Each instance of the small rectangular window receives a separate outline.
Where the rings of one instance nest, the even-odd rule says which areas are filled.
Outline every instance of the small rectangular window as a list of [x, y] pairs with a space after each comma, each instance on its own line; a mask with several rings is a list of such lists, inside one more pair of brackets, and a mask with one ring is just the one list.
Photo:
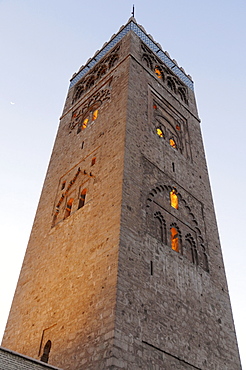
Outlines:
[[78, 209], [82, 208], [85, 204], [85, 200], [87, 191], [87, 189], [83, 189], [83, 190], [80, 194], [79, 202], [78, 207]]
[[70, 216], [72, 208], [72, 206], [74, 199], [72, 198], [71, 197], [67, 203], [65, 211], [64, 219]]

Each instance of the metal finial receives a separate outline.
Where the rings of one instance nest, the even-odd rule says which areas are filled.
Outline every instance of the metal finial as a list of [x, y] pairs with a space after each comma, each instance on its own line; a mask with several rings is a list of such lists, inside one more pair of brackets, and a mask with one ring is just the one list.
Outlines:
[[134, 5], [133, 3], [133, 8], [132, 13], [131, 13], [134, 18]]

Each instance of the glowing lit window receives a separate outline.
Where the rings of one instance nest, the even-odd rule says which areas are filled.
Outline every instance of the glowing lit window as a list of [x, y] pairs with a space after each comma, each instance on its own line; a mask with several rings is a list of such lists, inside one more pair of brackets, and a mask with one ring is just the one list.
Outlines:
[[65, 212], [64, 219], [70, 216], [73, 202], [75, 200], [72, 198], [71, 197], [67, 203], [66, 209]]
[[173, 148], [177, 148], [176, 143], [174, 140], [174, 139], [171, 138], [169, 141], [169, 143]]
[[98, 110], [95, 110], [92, 115], [92, 121], [95, 121], [97, 119], [98, 115]]
[[179, 132], [181, 129], [179, 125], [176, 125], [176, 128]]
[[178, 197], [176, 192], [177, 191], [173, 189], [170, 193], [170, 198], [171, 206], [176, 209], [178, 209]]
[[177, 229], [174, 227], [173, 226], [170, 230], [171, 234], [171, 245], [172, 249], [176, 251], [177, 252], [179, 252], [179, 237]]
[[157, 108], [157, 105], [155, 104], [154, 103], [153, 107], [156, 111]]
[[87, 189], [83, 189], [82, 193], [81, 191], [79, 202], [78, 209], [82, 208], [85, 204], [85, 201]]
[[162, 74], [160, 69], [157, 67], [156, 66], [154, 71], [157, 77], [161, 79], [162, 78]]
[[157, 135], [162, 138], [164, 137], [163, 131], [159, 128], [157, 128], [156, 131]]
[[89, 119], [87, 118], [83, 121], [82, 128], [83, 129], [85, 129], [87, 126]]

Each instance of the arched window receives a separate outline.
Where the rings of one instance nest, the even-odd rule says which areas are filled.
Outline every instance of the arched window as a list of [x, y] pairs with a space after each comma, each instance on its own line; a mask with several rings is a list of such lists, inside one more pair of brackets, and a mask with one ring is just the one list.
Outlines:
[[159, 79], [163, 79], [163, 75], [161, 70], [157, 65], [154, 70], [154, 71], [156, 75]]
[[198, 255], [196, 246], [195, 242], [190, 234], [188, 234], [185, 239], [185, 249], [186, 249], [185, 253], [187, 258], [194, 264], [198, 264]]
[[105, 65], [101, 67], [98, 72], [97, 77], [97, 78], [101, 78], [102, 76], [106, 74], [107, 70], [107, 68]]
[[44, 348], [43, 353], [40, 360], [43, 362], [48, 363], [49, 355], [51, 347], [51, 342], [52, 341], [48, 340], [45, 345]]
[[172, 207], [176, 209], [178, 209], [178, 199], [177, 192], [174, 188], [170, 193], [170, 202]]
[[154, 219], [158, 222], [155, 223], [155, 233], [157, 237], [162, 243], [167, 244], [166, 237], [166, 223], [161, 213], [160, 212], [156, 212], [154, 215]]
[[70, 198], [68, 202], [67, 203], [65, 212], [64, 219], [70, 216], [73, 202], [74, 200], [74, 198]]
[[94, 85], [95, 81], [95, 80], [94, 76], [91, 76], [87, 82], [86, 85], [86, 89], [88, 89], [92, 87]]
[[73, 102], [77, 101], [83, 94], [85, 90], [85, 89], [84, 85], [79, 85], [76, 89], [76, 91], [74, 97]]
[[82, 125], [82, 130], [83, 130], [87, 127], [89, 119], [87, 118], [83, 120]]
[[193, 263], [193, 257], [192, 248], [192, 244], [190, 240], [188, 239], [186, 239], [185, 242], [184, 249], [184, 253], [188, 260]]
[[172, 249], [176, 251], [177, 252], [181, 251], [180, 250], [179, 235], [178, 231], [175, 227], [171, 227], [170, 231], [171, 235], [171, 245]]
[[97, 119], [98, 115], [98, 110], [94, 110], [92, 116], [92, 121], [95, 121]]
[[201, 256], [200, 264], [203, 269], [208, 272], [209, 272], [208, 259], [207, 255], [205, 251], [205, 249], [203, 245], [201, 245], [201, 248], [202, 252], [200, 256]]
[[185, 89], [179, 88], [178, 91], [178, 93], [182, 101], [184, 101], [186, 103], [187, 102], [186, 93], [184, 90]]
[[170, 138], [169, 141], [170, 146], [171, 146], [176, 149], [177, 147], [175, 140], [172, 138]]
[[156, 131], [157, 135], [162, 138], [164, 137], [164, 134], [161, 128], [157, 128]]
[[109, 69], [110, 69], [117, 63], [118, 59], [118, 55], [113, 55], [111, 59], [110, 60], [109, 65]]
[[143, 61], [146, 65], [148, 68], [152, 69], [152, 64], [151, 59], [148, 55], [144, 55], [143, 57]]
[[171, 77], [167, 77], [167, 85], [172, 91], [176, 92], [176, 89], [175, 84]]
[[82, 208], [85, 204], [85, 200], [87, 191], [87, 189], [83, 189], [80, 195], [78, 207], [78, 209]]

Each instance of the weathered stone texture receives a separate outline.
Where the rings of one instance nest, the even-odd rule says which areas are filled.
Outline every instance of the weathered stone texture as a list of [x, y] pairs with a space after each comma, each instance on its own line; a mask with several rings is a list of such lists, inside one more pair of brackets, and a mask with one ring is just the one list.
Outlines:
[[[132, 58], [129, 79], [129, 102], [125, 158], [123, 198], [123, 212], [121, 228], [121, 241], [119, 263], [118, 294], [116, 320], [116, 327], [126, 338], [129, 333], [140, 342], [132, 345], [134, 357], [129, 368], [178, 369], [189, 368], [210, 369], [241, 369], [240, 365], [229, 299], [210, 188], [198, 117], [193, 96], [190, 97], [188, 106], [177, 99], [150, 73], [140, 63], [137, 37], [134, 35], [135, 58]], [[148, 224], [148, 218], [152, 217], [151, 210], [158, 207], [155, 202], [162, 205], [158, 208], [165, 216], [165, 221], [171, 225], [171, 220], [177, 222], [184, 234], [197, 227], [198, 243], [201, 235], [207, 254], [209, 271], [191, 263], [188, 259], [170, 248], [170, 242], [164, 243], [152, 236], [155, 230], [151, 229], [152, 224]], [[171, 107], [182, 115], [188, 127], [189, 146], [191, 157], [187, 158], [159, 137], [154, 131], [150, 111], [153, 107], [153, 99], [164, 106]], [[189, 207], [192, 215], [197, 224], [191, 224], [187, 218], [180, 218], [182, 207], [181, 200], [179, 209], [167, 208], [163, 200], [164, 192], [160, 189], [160, 196], [154, 194], [149, 209], [147, 200], [151, 189], [162, 186], [176, 187], [185, 202], [185, 208]], [[124, 351], [122, 346], [123, 358], [127, 362], [129, 351]]]
[[[176, 78], [177, 90], [172, 85], [173, 72], [165, 70], [166, 76], [159, 78], [154, 65], [146, 64], [143, 58], [148, 52], [137, 35], [130, 31], [120, 42], [112, 53], [118, 57], [116, 65], [110, 64], [109, 72], [96, 77], [96, 82], [79, 97], [76, 85], [69, 91], [62, 117], [19, 280], [3, 341], [4, 346], [39, 360], [47, 339], [52, 341], [49, 362], [66, 370], [101, 369], [197, 369], [240, 370], [240, 364], [218, 234], [194, 93]], [[173, 224], [179, 231], [180, 254], [171, 248], [170, 230]], [[170, 192], [176, 188], [179, 201], [178, 210], [170, 206]], [[81, 189], [87, 189], [85, 205], [79, 209]], [[69, 199], [73, 199], [71, 214], [63, 220]], [[178, 145], [174, 149], [168, 140], [171, 130]], [[90, 117], [84, 131], [78, 127], [86, 117]], [[157, 135], [157, 128], [163, 128], [164, 138]], [[188, 245], [196, 245], [197, 257]], [[98, 108], [98, 117], [93, 121], [92, 114]], [[110, 52], [105, 57], [105, 64], [110, 58]]]

